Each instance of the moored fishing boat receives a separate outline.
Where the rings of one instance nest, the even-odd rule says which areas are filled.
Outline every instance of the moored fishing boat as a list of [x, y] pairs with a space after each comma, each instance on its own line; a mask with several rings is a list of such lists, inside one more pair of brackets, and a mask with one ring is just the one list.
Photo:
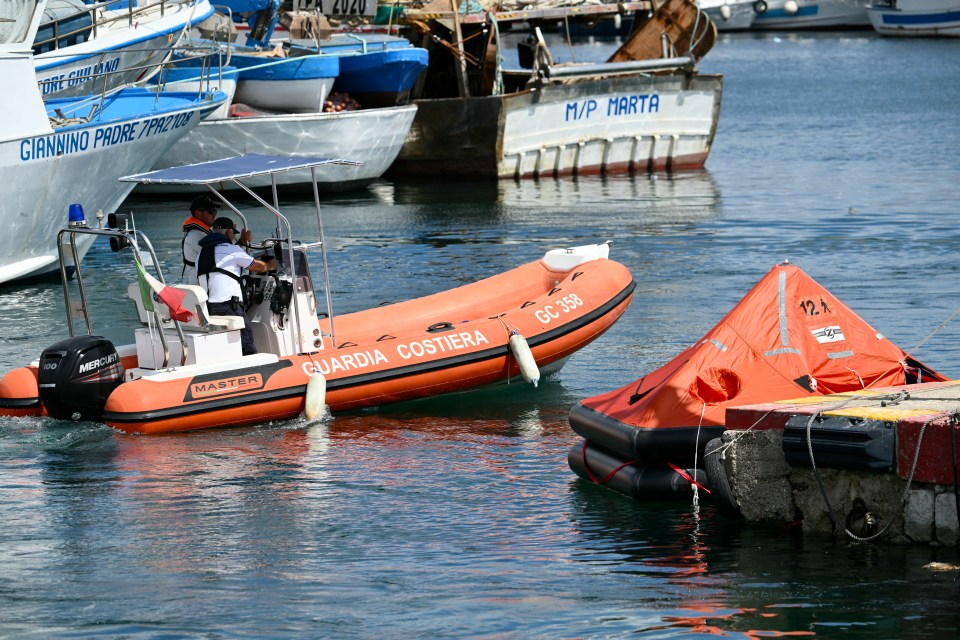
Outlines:
[[727, 408], [806, 396], [815, 397], [870, 388], [947, 380], [901, 350], [795, 265], [785, 263], [774, 267], [722, 320], [701, 339], [660, 368], [616, 390], [579, 401], [570, 411], [570, 427], [585, 440], [569, 450], [568, 463], [578, 475], [636, 497], [664, 497], [690, 491], [690, 480], [705, 481], [702, 471], [706, 444], [724, 432]]
[[[277, 0], [224, 0], [217, 5], [220, 11], [229, 13], [232, 20], [219, 19], [218, 41], [233, 39], [233, 31], [238, 25], [245, 24], [253, 28], [246, 32], [245, 46], [227, 45], [234, 53], [260, 49], [264, 54], [277, 57], [307, 58], [339, 64], [339, 71], [332, 83], [332, 92], [348, 95], [364, 108], [388, 107], [407, 103], [414, 84], [421, 73], [427, 66], [428, 54], [425, 49], [413, 46], [409, 40], [400, 36], [380, 33], [347, 32], [333, 33], [324, 17], [315, 14], [309, 15], [288, 6], [281, 7]], [[300, 26], [296, 29], [297, 37], [284, 29], [274, 42], [275, 30], [282, 20], [297, 21]], [[241, 94], [237, 99], [254, 106], [259, 106]], [[310, 37], [299, 37], [309, 33]]]
[[321, 40], [293, 40], [284, 45], [291, 56], [319, 54], [338, 58], [340, 72], [333, 86], [335, 92], [348, 95], [364, 107], [385, 107], [407, 103], [415, 83], [428, 64], [428, 52], [420, 47], [414, 47], [406, 38], [384, 34], [356, 34], [338, 33]]
[[874, 29], [882, 35], [912, 37], [935, 36], [960, 36], [960, 3], [956, 0], [881, 0], [867, 5], [867, 14]]
[[[488, 386], [520, 378], [536, 382], [540, 375], [560, 369], [569, 357], [606, 331], [629, 306], [635, 284], [627, 268], [608, 258], [608, 243], [548, 251], [543, 258], [484, 280], [422, 298], [343, 315], [333, 315], [329, 280], [323, 271], [327, 312], [318, 318], [313, 279], [307, 264], [307, 250], [317, 246], [297, 242], [280, 210], [257, 198], [277, 218], [280, 235], [257, 244], [258, 250], [277, 259], [283, 267], [276, 273], [251, 276], [248, 312], [259, 354], [241, 356], [237, 318], [208, 316], [204, 290], [186, 284], [168, 288], [179, 301], [168, 310], [133, 281], [126, 288], [142, 322], [131, 345], [117, 347], [93, 335], [86, 308], [82, 310], [87, 336], [74, 334], [75, 314], [68, 318], [72, 338], [47, 349], [37, 361], [8, 373], [0, 382], [0, 414], [99, 420], [124, 431], [154, 433], [256, 423], [316, 414], [318, 404], [337, 412]], [[175, 181], [195, 185], [210, 185], [338, 162], [325, 159], [247, 156], [125, 178]], [[158, 265], [147, 237], [118, 219], [112, 230], [73, 229], [64, 231], [61, 256], [69, 256], [74, 236], [109, 235], [116, 247], [128, 247], [136, 263], [149, 253], [152, 265]], [[154, 290], [164, 288], [158, 267]], [[321, 254], [326, 265], [318, 207]], [[70, 287], [63, 288], [70, 309]]]
[[[357, 160], [355, 164], [317, 166], [314, 171], [319, 189], [326, 191], [340, 191], [369, 184], [384, 174], [396, 157], [406, 138], [417, 110], [415, 104], [386, 108], [304, 114], [290, 114], [247, 111], [238, 106], [231, 117], [206, 119], [177, 145], [173, 146], [154, 163], [154, 167], [177, 166], [229, 157], [236, 154], [291, 154], [300, 156], [347, 157]], [[307, 189], [312, 183], [311, 172], [303, 170], [286, 172], [275, 177], [277, 184], [296, 185]], [[159, 193], [184, 191], [184, 184], [144, 183], [137, 187], [137, 193]], [[251, 178], [248, 186], [265, 187], [271, 184], [269, 176]], [[230, 181], [226, 181], [217, 188], [229, 190], [237, 187]]]
[[751, 28], [756, 30], [809, 29], [840, 27], [856, 27], [868, 25], [869, 21], [864, 3], [859, 0], [756, 0], [757, 13]]
[[[219, 56], [220, 45], [206, 45], [185, 49], [186, 56], [178, 65], [186, 64], [198, 66], [178, 66], [171, 69], [177, 79], [168, 82], [167, 71], [161, 77], [167, 87], [190, 86], [222, 87], [236, 81], [235, 102], [228, 108], [211, 114], [181, 144], [171, 149], [153, 165], [161, 168], [214, 160], [241, 154], [287, 154], [312, 157], [350, 157], [355, 163], [319, 166], [312, 171], [290, 171], [268, 178], [264, 176], [254, 179], [247, 186], [264, 187], [271, 185], [271, 179], [281, 184], [308, 187], [315, 183], [322, 191], [342, 191], [367, 185], [383, 175], [395, 160], [409, 132], [418, 107], [410, 105], [365, 109], [326, 110], [322, 105], [314, 105], [311, 112], [303, 112], [304, 104], [296, 87], [300, 82], [297, 74], [278, 73], [271, 82], [275, 88], [270, 92], [273, 110], [259, 109], [242, 102], [243, 71], [228, 67], [218, 67], [216, 62], [227, 58]], [[148, 182], [138, 187], [138, 193], [157, 193], [182, 191], [183, 185]], [[295, 71], [299, 61], [313, 60], [338, 65], [338, 58], [318, 55], [301, 58], [280, 58], [280, 62], [289, 62], [288, 70]], [[284, 68], [267, 61], [258, 71]], [[218, 187], [227, 190], [237, 188], [231, 180]], [[238, 56], [230, 55], [229, 61], [238, 61]], [[205, 56], [215, 62], [204, 62]]]
[[[7, 27], [0, 30], [0, 77], [10, 96], [0, 111], [0, 166], [5, 180], [0, 188], [0, 225], [6, 232], [0, 240], [0, 283], [57, 272], [56, 235], [72, 210], [76, 223], [84, 222], [83, 208], [89, 213], [114, 211], [130, 191], [132, 186], [118, 182], [118, 178], [128, 172], [149, 169], [158, 157], [190, 131], [206, 111], [217, 108], [226, 97], [222, 94], [173, 92], [159, 96], [142, 89], [128, 89], [90, 98], [53, 98], [44, 102], [38, 87], [31, 50], [43, 3], [35, 2], [5, 4]], [[81, 247], [79, 259], [87, 248]]]
[[[656, 7], [644, 2], [502, 12], [475, 11], [466, 3], [453, 12], [446, 0], [437, 0], [417, 10], [407, 10], [404, 19], [422, 33], [424, 45], [430, 52], [430, 63], [421, 86], [413, 96], [419, 109], [408, 139], [389, 173], [399, 175], [457, 175], [480, 178], [508, 178], [702, 168], [709, 154], [720, 111], [722, 76], [697, 73], [696, 64], [714, 45], [717, 28], [692, 0], [670, 0]], [[621, 11], [632, 11], [643, 23], [607, 62], [596, 64], [555, 64], [537, 24], [571, 15], [584, 18], [614, 15]], [[521, 20], [535, 27], [529, 57], [521, 56], [521, 69], [503, 69], [500, 30]]]
[[718, 31], [737, 31], [750, 29], [758, 12], [766, 11], [767, 6], [765, 0], [698, 0], [699, 6], [711, 19], [716, 26]]
[[[194, 39], [189, 42], [194, 50], [212, 49], [219, 52], [216, 59], [233, 68], [226, 74], [237, 82], [234, 100], [258, 109], [291, 113], [317, 113], [322, 111], [326, 100], [340, 71], [339, 60], [335, 57], [316, 55], [305, 55], [289, 58], [281, 46], [264, 50], [232, 44]], [[202, 58], [192, 57], [179, 66], [190, 65], [196, 67], [206, 64]]]
[[112, 89], [140, 80], [154, 72], [192, 27], [211, 16], [215, 11], [208, 0], [109, 0], [93, 3], [76, 0], [48, 0], [45, 14], [33, 43], [37, 75], [44, 97], [80, 96]]

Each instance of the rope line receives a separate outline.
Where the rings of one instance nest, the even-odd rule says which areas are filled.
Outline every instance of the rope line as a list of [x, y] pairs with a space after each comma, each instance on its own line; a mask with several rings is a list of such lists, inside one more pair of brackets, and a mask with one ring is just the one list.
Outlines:
[[[843, 530], [850, 539], [859, 543], [870, 542], [879, 538], [885, 534], [901, 515], [915, 474], [925, 433], [928, 426], [938, 420], [947, 419], [953, 421], [958, 420], [958, 413], [944, 413], [932, 417], [924, 422], [920, 429], [910, 471], [896, 511], [886, 524], [875, 534], [864, 537], [856, 535], [844, 525]], [[812, 445], [812, 424], [823, 411], [818, 409], [809, 419], [806, 426], [806, 432], [808, 452], [812, 468], [817, 485], [825, 504], [835, 531], [840, 528], [835, 510], [826, 493], [820, 472], [816, 465]], [[831, 410], [835, 410], [853, 400], [850, 398]]]
[[607, 474], [603, 480], [599, 480], [591, 470], [587, 462], [586, 452], [589, 441], [584, 439], [581, 452], [583, 465], [587, 473], [590, 480], [595, 484], [604, 485], [616, 475], [619, 471], [628, 466], [637, 462], [637, 460], [630, 460], [621, 464]]

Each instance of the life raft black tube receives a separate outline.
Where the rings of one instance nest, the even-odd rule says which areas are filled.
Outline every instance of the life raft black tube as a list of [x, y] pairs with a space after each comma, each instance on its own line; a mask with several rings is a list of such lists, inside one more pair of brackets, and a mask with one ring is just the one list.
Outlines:
[[[577, 475], [586, 480], [605, 486], [636, 499], [666, 499], [689, 498], [692, 493], [692, 487], [688, 479], [680, 472], [666, 464], [645, 464], [632, 462], [629, 458], [625, 459], [592, 443], [583, 441], [574, 445], [568, 452], [568, 464]], [[687, 469], [682, 472], [695, 479], [700, 486], [707, 487], [706, 471]]]
[[590, 442], [627, 459], [635, 459], [642, 463], [671, 463], [681, 466], [692, 466], [695, 459], [702, 459], [707, 442], [722, 435], [725, 429], [722, 425], [645, 428], [626, 424], [608, 415], [578, 403], [570, 411], [568, 419], [573, 431]]

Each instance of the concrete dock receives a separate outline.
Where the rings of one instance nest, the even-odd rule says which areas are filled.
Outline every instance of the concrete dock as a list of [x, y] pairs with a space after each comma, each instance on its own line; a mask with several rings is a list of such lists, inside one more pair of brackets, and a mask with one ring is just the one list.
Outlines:
[[887, 540], [895, 542], [957, 545], [960, 538], [958, 479], [960, 473], [960, 381], [917, 384], [733, 408], [726, 410], [726, 430], [707, 468], [715, 495], [725, 511], [752, 521], [800, 522], [804, 531], [836, 534], [856, 540]]

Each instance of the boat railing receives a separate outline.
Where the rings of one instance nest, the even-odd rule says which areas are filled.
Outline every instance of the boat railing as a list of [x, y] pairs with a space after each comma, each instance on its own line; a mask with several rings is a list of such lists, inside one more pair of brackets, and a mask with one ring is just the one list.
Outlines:
[[[94, 84], [97, 79], [102, 79], [99, 92], [73, 98], [69, 107], [65, 106], [58, 107], [54, 111], [55, 115], [50, 117], [51, 126], [57, 128], [80, 122], [90, 122], [101, 113], [107, 98], [125, 89], [136, 86], [141, 86], [162, 69], [170, 64], [169, 62], [155, 63], [156, 62], [119, 68], [113, 70], [92, 72], [89, 77]], [[127, 83], [111, 88], [108, 81], [111, 76], [130, 73], [136, 71], [144, 71], [143, 79], [134, 83]], [[158, 82], [156, 90], [156, 98], [158, 102], [163, 87]], [[42, 94], [44, 83], [50, 80], [37, 80]], [[210, 52], [194, 54], [197, 58], [209, 56]], [[202, 95], [204, 90], [202, 85], [198, 91], [198, 95]], [[157, 49], [145, 49], [144, 51], [157, 51]], [[106, 52], [100, 54], [102, 59]]]
[[561, 79], [601, 75], [608, 76], [624, 74], [651, 73], [662, 71], [686, 68], [693, 69], [697, 63], [692, 57], [684, 56], [657, 59], [606, 63], [579, 63], [575, 65], [549, 65], [544, 68], [544, 74], [547, 79]]
[[[148, 261], [153, 268], [159, 281], [166, 285], [160, 264], [152, 245], [147, 236], [132, 226], [132, 219], [125, 214], [109, 214], [107, 228], [91, 228], [84, 226], [70, 226], [59, 231], [57, 238], [59, 264], [68, 323], [68, 330], [71, 337], [76, 336], [76, 325], [81, 319], [85, 326], [87, 335], [93, 335], [93, 326], [90, 316], [80, 256], [77, 248], [76, 235], [104, 236], [109, 238], [111, 249], [117, 252], [130, 247], [136, 264], [146, 269]], [[185, 365], [188, 359], [189, 347], [179, 321], [170, 317], [182, 347], [180, 366]], [[164, 331], [159, 329], [158, 333], [163, 351], [162, 369], [170, 365], [170, 350]], [[67, 266], [68, 262], [72, 263], [78, 291], [79, 301], [75, 302], [71, 296]], [[162, 327], [164, 322], [156, 304], [153, 306], [153, 317], [157, 327]], [[144, 259], [144, 251], [149, 256], [149, 260]]]
[[[362, 48], [362, 53], [367, 55], [368, 51], [368, 44], [365, 38], [357, 34], [347, 33], [346, 35], [348, 39], [354, 40], [360, 43]], [[383, 44], [385, 50], [387, 47], [386, 43]]]
[[[313, 53], [273, 59], [267, 56], [263, 56], [264, 62], [253, 65], [244, 65], [243, 67], [225, 71], [224, 67], [230, 66], [233, 53], [232, 48], [215, 45], [189, 45], [188, 47], [175, 49], [176, 61], [162, 65], [165, 69], [177, 65], [185, 61], [193, 59], [208, 58], [197, 68], [201, 70], [199, 79], [212, 80], [215, 61], [218, 68], [218, 77], [222, 80], [222, 76], [237, 76], [241, 73], [289, 64], [302, 64], [305, 58], [326, 58], [335, 57], [330, 54]], [[196, 82], [196, 77], [182, 80], [164, 81], [163, 85], [192, 82]]]
[[[223, 70], [229, 63], [229, 52], [225, 60], [223, 50], [217, 45], [192, 44], [187, 46], [173, 49], [171, 59], [159, 65], [156, 84], [159, 92], [163, 91], [167, 86], [188, 83], [200, 82], [200, 92], [204, 92], [203, 83], [211, 84], [216, 76], [218, 86], [222, 86], [224, 76], [232, 75], [236, 77], [238, 70], [227, 71]], [[169, 80], [165, 72], [191, 60], [197, 60], [201, 63], [199, 67], [185, 67], [197, 69], [199, 73], [196, 78], [176, 80]], [[218, 74], [213, 76], [214, 68]]]
[[[161, 18], [168, 9], [181, 5], [193, 3], [197, 0], [154, 0], [139, 4], [131, 0], [104, 0], [93, 4], [85, 5], [84, 9], [42, 23], [41, 27], [52, 27], [53, 35], [49, 38], [34, 40], [34, 51], [47, 47], [51, 50], [59, 49], [63, 41], [89, 32], [94, 39], [100, 29], [125, 20], [130, 27], [140, 18], [159, 9]], [[76, 22], [85, 15], [89, 15], [91, 22], [74, 28], [71, 24]]]
[[450, 20], [456, 19], [462, 24], [480, 24], [486, 22], [490, 15], [499, 23], [526, 21], [551, 21], [582, 17], [599, 18], [631, 13], [638, 11], [652, 11], [655, 3], [649, 0], [635, 2], [625, 2], [610, 4], [578, 5], [574, 6], [549, 6], [539, 7], [535, 4], [527, 5], [520, 9], [489, 12], [478, 4], [475, 11], [469, 11], [469, 3], [464, 3], [459, 10], [452, 8], [448, 11], [407, 8], [402, 15], [405, 21]]
[[[217, 4], [213, 4], [214, 9], [218, 14], [222, 14], [226, 19], [216, 24], [213, 32], [214, 36], [213, 41], [227, 43], [231, 42], [232, 33], [231, 27], [234, 23], [232, 8], [228, 6]], [[221, 41], [220, 37], [221, 35], [225, 37]]]

